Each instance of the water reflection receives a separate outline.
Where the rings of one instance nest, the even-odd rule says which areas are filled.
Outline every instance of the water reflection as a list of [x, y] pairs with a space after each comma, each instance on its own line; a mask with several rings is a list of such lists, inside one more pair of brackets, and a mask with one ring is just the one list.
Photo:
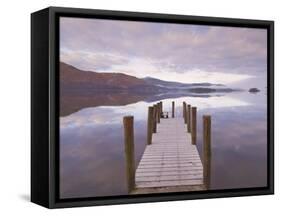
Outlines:
[[[135, 119], [135, 145], [136, 165], [139, 161], [145, 148], [147, 107], [155, 102], [140, 101], [135, 103], [119, 106], [99, 106], [82, 109], [65, 117], [60, 118], [61, 133], [60, 138], [60, 154], [60, 186], [61, 198], [117, 195], [127, 194], [124, 151], [122, 118], [126, 115], [133, 115]], [[183, 97], [162, 99], [165, 111], [171, 111], [171, 101], [176, 101], [176, 115], [182, 115], [182, 100], [198, 108], [198, 150], [202, 156], [202, 114], [208, 114], [212, 115], [212, 154], [211, 189], [219, 189], [264, 186], [266, 185], [266, 154], [266, 99], [264, 94], [251, 95], [246, 92], [230, 93], [231, 94], [209, 97]]]

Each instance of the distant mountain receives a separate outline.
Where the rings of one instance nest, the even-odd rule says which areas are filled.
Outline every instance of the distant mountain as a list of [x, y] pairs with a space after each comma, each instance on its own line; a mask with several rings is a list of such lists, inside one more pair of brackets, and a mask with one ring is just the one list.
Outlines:
[[190, 93], [195, 93], [199, 94], [204, 93], [225, 92], [229, 92], [234, 91], [234, 89], [226, 88], [221, 84], [214, 84], [205, 82], [203, 83], [185, 83], [165, 81], [158, 79], [150, 77], [143, 78], [143, 79], [121, 73], [104, 73], [89, 71], [84, 71], [74, 67], [68, 64], [61, 62], [60, 65], [60, 80], [61, 92], [82, 92], [86, 94], [90, 92], [119, 92], [124, 90], [129, 91], [133, 93], [143, 94], [172, 93], [170, 92], [183, 94]]
[[133, 76], [128, 75], [121, 73], [100, 73], [89, 71], [83, 71], [65, 63], [61, 62], [60, 65], [60, 84], [63, 90], [77, 90], [81, 89], [86, 90], [86, 89], [99, 91], [104, 90], [124, 90], [128, 89], [138, 91], [140, 90], [145, 91], [158, 91], [157, 87], [148, 84], [143, 80]]
[[187, 96], [194, 97], [202, 97], [219, 96], [223, 93], [234, 91], [234, 89], [226, 88], [221, 84], [203, 83], [185, 83], [164, 81], [159, 79], [148, 77], [142, 79], [121, 73], [104, 73], [88, 71], [84, 71], [62, 62], [60, 64], [60, 116], [66, 116], [83, 108], [101, 106], [119, 106], [137, 102], [138, 101], [156, 101], [168, 98], [174, 98]]
[[214, 87], [223, 86], [225, 85], [219, 84], [214, 84], [205, 82], [203, 83], [183, 83], [177, 82], [165, 81], [158, 79], [150, 77], [146, 77], [142, 79], [145, 80], [146, 83], [157, 86], [165, 88], [178, 89], [183, 89], [195, 87], [209, 87], [213, 86]]

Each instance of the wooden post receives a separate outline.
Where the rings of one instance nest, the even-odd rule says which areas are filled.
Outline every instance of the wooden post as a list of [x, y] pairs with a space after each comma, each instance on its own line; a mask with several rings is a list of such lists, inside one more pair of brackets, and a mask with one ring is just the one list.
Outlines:
[[184, 123], [186, 124], [187, 123], [186, 114], [186, 102], [183, 102], [183, 113]]
[[176, 117], [175, 116], [175, 102], [173, 100], [172, 105], [172, 118]]
[[161, 100], [160, 102], [160, 116], [162, 114], [163, 110], [163, 104]]
[[207, 115], [204, 115], [203, 118], [203, 168], [204, 184], [207, 188], [208, 190], [210, 186], [211, 162], [211, 116]]
[[183, 114], [182, 115], [184, 119], [184, 106], [185, 102], [183, 102], [183, 110], [182, 108], [183, 112], [182, 111]]
[[157, 114], [158, 116], [157, 111], [157, 105], [153, 105], [153, 133], [156, 133], [157, 131]]
[[135, 167], [134, 148], [134, 117], [132, 116], [127, 116], [123, 117], [124, 137], [125, 152], [126, 160], [126, 171], [127, 181], [128, 191], [131, 192], [135, 187]]
[[151, 144], [152, 140], [153, 124], [153, 107], [151, 106], [149, 107], [148, 108], [148, 112], [147, 127], [147, 143], [148, 145]]
[[196, 144], [197, 132], [197, 109], [196, 107], [193, 107], [191, 108], [192, 118], [191, 132], [192, 144], [196, 145], [194, 144]]
[[191, 105], [187, 105], [187, 130], [190, 134], [191, 130], [191, 115], [190, 117], [191, 111]]
[[160, 112], [161, 107], [160, 109], [160, 103], [157, 103], [157, 122], [160, 123], [160, 122], [161, 112], [160, 114], [161, 110]]

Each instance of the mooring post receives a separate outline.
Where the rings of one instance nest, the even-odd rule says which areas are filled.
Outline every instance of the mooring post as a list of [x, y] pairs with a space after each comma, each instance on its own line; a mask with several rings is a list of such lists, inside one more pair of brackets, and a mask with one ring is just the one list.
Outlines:
[[153, 107], [153, 133], [156, 133], [157, 131], [157, 114], [158, 116], [157, 111], [157, 105], [154, 104]]
[[186, 124], [187, 123], [186, 114], [186, 102], [183, 102], [183, 113], [184, 123]]
[[187, 130], [190, 134], [191, 130], [191, 115], [190, 117], [191, 111], [191, 105], [188, 104], [187, 107]]
[[148, 108], [148, 112], [147, 127], [147, 143], [148, 145], [151, 144], [152, 140], [153, 124], [153, 107], [151, 106], [149, 107]]
[[210, 186], [211, 165], [211, 116], [209, 115], [204, 115], [203, 118], [203, 168], [204, 184], [207, 188], [208, 190]]
[[183, 115], [182, 113], [183, 117], [184, 119], [184, 103], [186, 102], [183, 102], [183, 110], [182, 108], [183, 112], [182, 111]]
[[135, 167], [134, 148], [134, 117], [132, 116], [127, 116], [123, 117], [124, 137], [125, 152], [126, 160], [126, 171], [127, 181], [128, 191], [131, 192], [135, 187]]
[[190, 120], [192, 120], [191, 131], [192, 144], [196, 144], [197, 132], [197, 109], [196, 107], [192, 107], [191, 110], [192, 115], [192, 119]]
[[172, 118], [176, 117], [175, 116], [175, 103], [176, 102], [172, 101]]
[[161, 114], [160, 111], [161, 113], [160, 109], [161, 111], [160, 104], [161, 103], [157, 103], [157, 122], [160, 123]]

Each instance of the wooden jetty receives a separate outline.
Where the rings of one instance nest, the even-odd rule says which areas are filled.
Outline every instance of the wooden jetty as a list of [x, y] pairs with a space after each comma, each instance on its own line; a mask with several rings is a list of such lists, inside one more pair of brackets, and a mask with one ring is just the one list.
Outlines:
[[162, 102], [148, 108], [147, 131], [147, 145], [140, 161], [135, 170], [133, 116], [125, 116], [123, 120], [124, 126], [124, 144], [125, 144], [128, 190], [130, 194], [171, 192], [195, 191], [208, 189], [210, 183], [211, 143], [211, 120], [210, 116], [203, 116], [203, 161], [201, 159], [196, 146], [197, 128], [197, 109], [183, 102], [183, 115], [180, 117], [175, 116], [175, 103], [172, 101], [172, 112], [170, 118], [163, 118], [163, 105]]

